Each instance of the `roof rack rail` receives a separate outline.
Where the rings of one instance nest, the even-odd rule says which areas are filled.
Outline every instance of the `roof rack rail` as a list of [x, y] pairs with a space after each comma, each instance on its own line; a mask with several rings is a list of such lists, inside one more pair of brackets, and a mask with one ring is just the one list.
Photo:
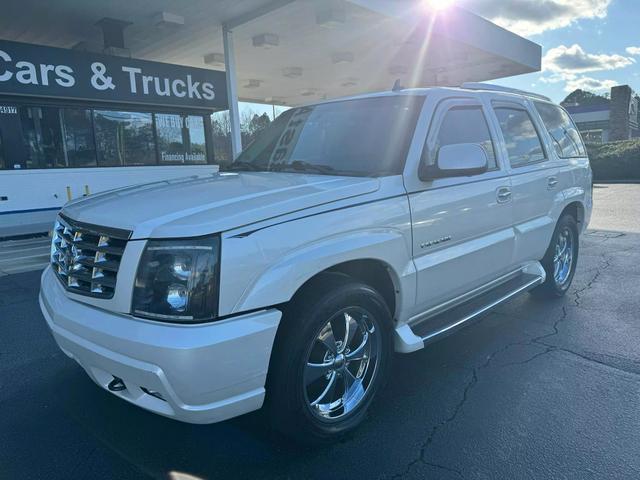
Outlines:
[[461, 85], [461, 88], [471, 90], [478, 90], [497, 91], [501, 92], [518, 94], [540, 99], [551, 102], [552, 100], [548, 97], [538, 94], [526, 91], [502, 86], [493, 84], [478, 82], [466, 82]]

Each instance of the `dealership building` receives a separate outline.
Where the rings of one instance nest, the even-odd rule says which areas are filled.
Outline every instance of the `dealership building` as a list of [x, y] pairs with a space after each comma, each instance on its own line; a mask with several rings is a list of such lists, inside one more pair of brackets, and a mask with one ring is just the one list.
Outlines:
[[109, 2], [4, 0], [0, 22], [0, 237], [46, 231], [60, 208], [70, 199], [128, 185], [215, 173], [226, 149], [212, 133], [212, 118], [228, 118], [230, 158], [242, 150], [238, 101], [290, 106], [390, 88], [397, 79], [404, 87], [449, 86], [501, 78], [540, 70], [541, 47], [460, 8], [439, 9], [422, 0], [244, 0], [193, 0], [185, 3], [166, 0], [114, 0]]
[[563, 105], [573, 118], [586, 143], [605, 143], [615, 141], [620, 141], [640, 137], [639, 107], [640, 97], [627, 85], [620, 85], [612, 88], [608, 99], [602, 98], [595, 104], [584, 105], [565, 103]]

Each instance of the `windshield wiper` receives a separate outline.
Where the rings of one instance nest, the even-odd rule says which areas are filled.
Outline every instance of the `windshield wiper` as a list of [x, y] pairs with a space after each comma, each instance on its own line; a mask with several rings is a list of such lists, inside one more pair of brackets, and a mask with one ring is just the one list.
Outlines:
[[273, 165], [271, 167], [271, 171], [294, 171], [309, 172], [328, 173], [332, 173], [336, 171], [333, 167], [326, 165], [313, 164], [305, 161], [299, 160], [295, 160], [291, 162]]

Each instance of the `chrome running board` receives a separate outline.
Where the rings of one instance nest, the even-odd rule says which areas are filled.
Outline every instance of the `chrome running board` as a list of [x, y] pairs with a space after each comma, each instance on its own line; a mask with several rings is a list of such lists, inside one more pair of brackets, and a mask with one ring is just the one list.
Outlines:
[[471, 323], [489, 310], [544, 282], [544, 274], [529, 273], [521, 272], [510, 279], [483, 293], [453, 308], [425, 319], [418, 324], [410, 326], [414, 334], [421, 339], [424, 345], [444, 337]]

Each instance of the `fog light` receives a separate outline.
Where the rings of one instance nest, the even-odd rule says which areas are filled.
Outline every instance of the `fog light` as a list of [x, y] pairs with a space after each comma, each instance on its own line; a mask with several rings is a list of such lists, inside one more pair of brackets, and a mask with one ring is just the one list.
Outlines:
[[110, 391], [122, 391], [126, 389], [126, 385], [124, 384], [123, 380], [118, 377], [113, 376], [113, 380], [107, 386]]

